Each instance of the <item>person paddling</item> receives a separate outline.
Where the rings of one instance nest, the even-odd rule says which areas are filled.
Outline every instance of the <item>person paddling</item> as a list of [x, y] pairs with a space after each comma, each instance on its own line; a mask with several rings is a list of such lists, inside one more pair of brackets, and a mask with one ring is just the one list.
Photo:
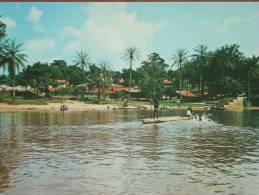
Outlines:
[[159, 116], [159, 100], [157, 96], [156, 95], [156, 99], [155, 97], [153, 104], [154, 102], [154, 107], [153, 118], [155, 118], [155, 116], [158, 120]]

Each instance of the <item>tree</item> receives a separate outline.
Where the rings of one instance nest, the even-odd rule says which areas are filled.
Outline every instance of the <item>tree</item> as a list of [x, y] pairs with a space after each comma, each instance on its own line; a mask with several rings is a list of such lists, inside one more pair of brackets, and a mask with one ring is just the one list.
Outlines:
[[166, 74], [166, 69], [168, 66], [165, 62], [163, 58], [162, 59], [158, 53], [152, 53], [149, 55], [147, 60], [142, 62], [142, 68], [141, 66], [142, 71], [141, 76], [142, 74], [141, 89], [142, 93], [146, 93], [146, 97], [153, 98], [154, 100], [156, 96], [160, 96], [163, 94], [164, 88], [164, 81]]
[[86, 72], [81, 70], [82, 69], [76, 66], [67, 66], [65, 70], [66, 79], [68, 80], [70, 84], [76, 86], [74, 85], [78, 85], [81, 84], [86, 83], [87, 74]]
[[23, 70], [22, 77], [23, 75], [23, 80], [25, 80], [27, 81], [29, 86], [30, 86], [36, 90], [37, 94], [41, 91], [47, 92], [47, 89], [50, 84], [52, 79], [51, 80], [53, 69], [52, 71], [53, 67], [49, 66], [47, 63], [43, 63], [37, 62], [38, 63], [34, 63], [32, 66], [28, 66]]
[[[234, 79], [236, 80], [238, 79], [238, 75], [236, 73], [237, 69], [239, 69], [242, 64], [243, 60], [243, 54], [239, 51], [239, 47], [236, 43], [231, 45], [226, 45], [218, 49], [212, 54], [209, 65], [208, 82], [209, 96], [214, 96], [218, 94], [224, 94], [224, 89], [223, 85], [230, 83], [226, 82]], [[232, 91], [236, 89], [237, 88], [232, 88], [231, 86], [228, 90], [229, 95], [234, 93]]]
[[1, 21], [1, 14], [0, 17], [0, 67], [4, 65], [5, 61], [5, 58], [4, 51], [6, 47], [6, 41], [4, 41], [4, 39], [6, 35], [6, 25], [2, 22]]
[[89, 66], [90, 71], [89, 80], [89, 84], [88, 86], [90, 90], [96, 88], [97, 88], [98, 100], [102, 99], [101, 98], [101, 95], [106, 91], [111, 84], [112, 82], [112, 76], [110, 71], [107, 66], [107, 63], [105, 62], [101, 62], [103, 63], [100, 63], [99, 67], [93, 64]]
[[130, 66], [129, 71], [130, 69], [129, 78], [129, 88], [128, 101], [130, 101], [130, 92], [131, 86], [132, 82], [131, 84], [132, 74], [132, 69], [133, 61], [137, 60], [139, 58], [138, 51], [136, 48], [137, 47], [132, 46], [134, 47], [130, 47], [126, 49], [124, 54], [122, 58], [124, 60], [130, 63]]
[[66, 68], [67, 70], [68, 66], [65, 60], [55, 60], [50, 64], [50, 68], [51, 78], [54, 80], [62, 80], [67, 79], [68, 75], [67, 74]]
[[182, 101], [182, 92], [181, 94], [182, 88], [182, 74], [181, 72], [182, 68], [187, 60], [187, 53], [189, 53], [185, 50], [187, 49], [178, 49], [175, 54], [174, 53], [172, 57], [173, 61], [173, 65], [176, 65], [178, 69], [179, 71], [180, 69], [180, 82], [179, 86], [180, 96], [180, 101]]
[[246, 58], [243, 67], [243, 71], [244, 78], [247, 84], [247, 94], [249, 100], [251, 97], [251, 85], [252, 81], [257, 79], [258, 77], [259, 79], [259, 57], [253, 56], [250, 58]]
[[112, 82], [112, 77], [111, 72], [108, 68], [108, 63], [104, 61], [105, 62], [101, 62], [99, 66], [100, 66], [100, 75], [101, 83], [100, 81], [101, 86], [100, 86], [101, 88], [101, 92], [102, 94], [111, 86]]
[[24, 62], [28, 61], [26, 60], [27, 56], [25, 54], [21, 53], [22, 51], [21, 46], [22, 48], [22, 44], [16, 44], [15, 40], [12, 40], [8, 42], [6, 46], [5, 56], [6, 61], [5, 62], [5, 66], [3, 67], [7, 67], [9, 74], [12, 80], [12, 84], [13, 90], [12, 94], [13, 102], [15, 101], [15, 77], [16, 73], [20, 71], [21, 68], [24, 68]]
[[121, 80], [122, 76], [121, 72], [119, 71], [111, 71], [113, 83], [117, 83]]
[[6, 34], [6, 24], [4, 24], [1, 20], [1, 14], [0, 17], [0, 40], [4, 38], [5, 38]]
[[198, 46], [194, 48], [194, 52], [196, 52], [192, 55], [193, 59], [193, 62], [199, 73], [199, 89], [202, 99], [204, 98], [204, 69], [207, 65], [208, 67], [209, 58], [209, 54], [207, 50], [209, 48], [205, 45], [201, 45], [199, 44]]
[[87, 70], [91, 64], [90, 59], [89, 53], [85, 51], [79, 51], [81, 52], [76, 52], [76, 60], [74, 60], [76, 66], [78, 66], [83, 70]]

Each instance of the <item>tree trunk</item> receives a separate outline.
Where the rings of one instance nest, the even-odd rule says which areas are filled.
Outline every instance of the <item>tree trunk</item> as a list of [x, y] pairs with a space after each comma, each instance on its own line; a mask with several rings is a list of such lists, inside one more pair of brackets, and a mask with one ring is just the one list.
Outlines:
[[250, 96], [251, 92], [250, 85], [250, 81], [248, 79], [247, 86], [247, 93], [248, 99], [250, 102]]
[[180, 92], [180, 102], [182, 102], [182, 77], [181, 66], [181, 62], [180, 65], [180, 84], [179, 88]]
[[157, 99], [156, 98], [156, 68], [154, 64], [153, 65], [153, 100]]
[[188, 97], [189, 89], [189, 80], [187, 80], [187, 95]]
[[15, 77], [13, 77], [12, 82], [12, 89], [13, 87], [12, 92], [12, 101], [15, 102]]
[[202, 101], [204, 98], [204, 86], [203, 75], [201, 72], [200, 79], [200, 89]]
[[130, 58], [130, 75], [129, 84], [128, 97], [128, 101], [130, 101], [130, 92], [131, 86], [132, 72], [132, 58]]
[[156, 97], [156, 85], [155, 80], [154, 78], [153, 87], [153, 98], [155, 101]]
[[100, 100], [100, 95], [101, 91], [100, 93], [100, 87], [98, 87], [98, 100]]

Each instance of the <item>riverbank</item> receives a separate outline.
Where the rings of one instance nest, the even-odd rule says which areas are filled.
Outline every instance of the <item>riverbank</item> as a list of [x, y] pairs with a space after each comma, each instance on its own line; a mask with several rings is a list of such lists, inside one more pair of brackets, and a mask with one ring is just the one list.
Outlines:
[[[98, 104], [94, 103], [78, 101], [74, 100], [66, 100], [65, 99], [64, 104], [68, 106], [68, 110], [70, 111], [77, 110], [99, 110], [104, 111], [108, 110], [121, 109], [123, 108], [123, 105], [121, 101], [115, 102]], [[37, 104], [33, 103], [32, 104], [24, 102], [26, 103], [22, 104], [14, 104], [0, 103], [0, 111], [6, 111], [10, 110], [21, 111], [31, 110], [33, 111], [42, 110], [55, 111], [59, 111], [60, 109], [61, 103], [59, 102], [53, 102], [41, 104]], [[154, 108], [153, 107], [150, 103], [146, 102], [131, 102], [133, 103], [129, 103], [128, 107], [126, 109], [152, 110]], [[179, 106], [180, 105], [167, 105], [161, 104], [161, 109], [185, 109], [191, 105], [184, 104]], [[200, 110], [204, 109], [204, 104], [192, 106], [194, 110]]]
[[[44, 101], [35, 101], [37, 100], [32, 101], [16, 102], [15, 104], [5, 103], [0, 103], [0, 111], [35, 111], [39, 110], [58, 111], [60, 110], [61, 102], [60, 100]], [[68, 111], [85, 110], [98, 110], [103, 111], [119, 109], [123, 109], [123, 101], [109, 101], [100, 103], [88, 102], [73, 100], [65, 99], [67, 100], [63, 100], [64, 104], [68, 106]], [[184, 103], [180, 104], [167, 102], [163, 100], [160, 105], [160, 109], [167, 109], [171, 110], [180, 109], [186, 109], [191, 106], [193, 110], [203, 110], [205, 107], [205, 103]], [[136, 101], [131, 101], [126, 109], [152, 110], [154, 106], [148, 102]], [[255, 110], [259, 110], [259, 107], [252, 106], [244, 109]]]

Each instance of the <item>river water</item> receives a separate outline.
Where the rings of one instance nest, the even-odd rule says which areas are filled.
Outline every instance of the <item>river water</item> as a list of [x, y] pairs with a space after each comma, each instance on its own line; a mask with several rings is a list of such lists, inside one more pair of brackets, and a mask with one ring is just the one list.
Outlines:
[[[117, 111], [90, 111], [61, 113], [55, 112], [0, 112], [0, 194], [13, 195], [67, 195], [106, 194], [110, 195], [121, 194], [137, 194], [206, 195], [217, 194], [240, 195], [259, 195], [259, 111], [216, 111], [209, 114], [208, 118], [204, 118], [201, 122], [193, 120], [153, 125], [143, 125], [139, 120], [150, 116], [150, 112], [129, 110], [125, 111], [119, 110]], [[167, 116], [182, 114], [182, 111], [164, 111], [162, 115]]]

